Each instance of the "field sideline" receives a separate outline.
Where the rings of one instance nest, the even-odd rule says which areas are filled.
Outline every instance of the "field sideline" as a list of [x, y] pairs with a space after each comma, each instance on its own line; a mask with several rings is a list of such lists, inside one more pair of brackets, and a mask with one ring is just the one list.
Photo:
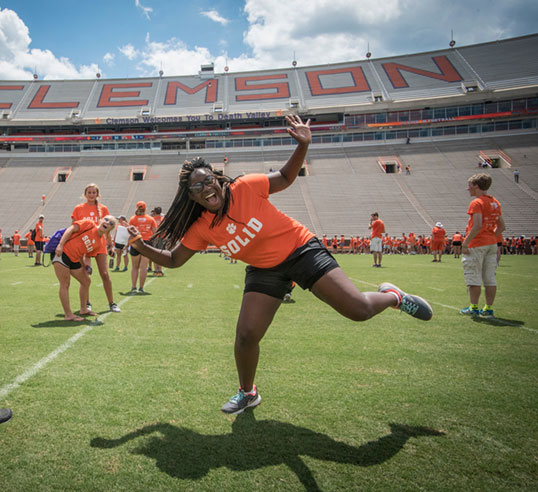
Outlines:
[[[431, 263], [431, 256], [384, 256], [382, 269], [372, 269], [370, 256], [340, 255], [336, 258], [360, 290], [373, 290], [385, 280], [428, 299], [434, 310], [434, 320], [425, 323], [390, 309], [365, 323], [354, 323], [339, 316], [310, 293], [295, 288], [292, 304], [283, 304], [262, 343], [257, 382], [263, 401], [259, 407], [236, 418], [221, 414], [220, 407], [237, 389], [233, 349], [234, 328], [242, 296], [244, 265], [230, 265], [215, 254], [197, 255], [180, 270], [167, 270], [164, 278], [148, 277], [147, 295], [130, 296], [130, 273], [110, 273], [122, 313], [109, 313], [99, 276], [94, 274], [90, 298], [100, 318], [80, 323], [63, 321], [53, 268], [34, 267], [26, 256], [0, 255], [0, 407], [12, 407], [15, 417], [0, 427], [0, 487], [3, 492], [52, 491], [318, 491], [535, 491], [538, 487], [538, 314], [535, 297], [538, 292], [536, 256], [503, 257], [498, 272], [499, 291], [495, 306], [496, 320], [471, 319], [458, 313], [468, 303], [460, 261], [446, 256], [441, 264]], [[78, 306], [76, 281], [71, 288], [72, 307]]]

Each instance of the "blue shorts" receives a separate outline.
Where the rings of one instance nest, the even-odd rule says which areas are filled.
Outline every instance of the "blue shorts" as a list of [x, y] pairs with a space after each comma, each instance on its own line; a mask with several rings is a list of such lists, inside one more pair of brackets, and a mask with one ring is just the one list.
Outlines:
[[259, 292], [280, 299], [291, 289], [292, 282], [295, 281], [301, 288], [310, 290], [316, 281], [328, 272], [339, 266], [335, 259], [317, 238], [313, 238], [297, 249], [285, 260], [280, 264], [271, 268], [258, 268], [250, 265], [246, 267], [245, 285], [244, 292]]

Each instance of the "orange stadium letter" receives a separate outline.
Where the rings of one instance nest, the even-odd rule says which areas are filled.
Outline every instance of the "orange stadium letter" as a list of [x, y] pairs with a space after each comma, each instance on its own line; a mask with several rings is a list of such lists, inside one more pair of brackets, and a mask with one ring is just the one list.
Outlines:
[[205, 88], [206, 92], [205, 103], [217, 102], [218, 82], [216, 79], [211, 79], [200, 84], [193, 88], [187, 86], [178, 81], [170, 81], [167, 86], [164, 104], [167, 105], [175, 105], [177, 102], [177, 93], [179, 89], [191, 95]]
[[[371, 90], [368, 82], [361, 67], [351, 67], [349, 68], [321, 70], [310, 72], [306, 72], [307, 79], [313, 96], [340, 94], [367, 91]], [[353, 85], [345, 87], [331, 88], [323, 88], [320, 76], [338, 74], [340, 73], [349, 73], [353, 81]]]
[[144, 83], [128, 83], [104, 84], [100, 98], [97, 107], [113, 107], [136, 106], [146, 106], [150, 102], [146, 99], [134, 100], [113, 101], [112, 98], [135, 98], [140, 96], [140, 91], [121, 91], [115, 92], [115, 89], [123, 89], [136, 88], [151, 87], [154, 85], [150, 82]]
[[408, 87], [408, 84], [400, 72], [405, 71], [426, 77], [433, 78], [439, 80], [443, 80], [447, 82], [451, 82], [462, 81], [463, 79], [456, 69], [451, 63], [446, 56], [439, 56], [431, 58], [439, 69], [440, 73], [433, 72], [404, 65], [397, 63], [384, 63], [382, 65], [388, 77], [394, 88], [403, 88]]
[[254, 76], [246, 77], [237, 77], [235, 80], [235, 85], [236, 91], [250, 91], [264, 89], [274, 89], [276, 92], [258, 94], [240, 95], [236, 95], [236, 101], [256, 100], [267, 99], [286, 98], [290, 97], [289, 82], [284, 82], [264, 84], [257, 84], [249, 85], [250, 82], [274, 79], [287, 79], [287, 74], [275, 74], [273, 75]]

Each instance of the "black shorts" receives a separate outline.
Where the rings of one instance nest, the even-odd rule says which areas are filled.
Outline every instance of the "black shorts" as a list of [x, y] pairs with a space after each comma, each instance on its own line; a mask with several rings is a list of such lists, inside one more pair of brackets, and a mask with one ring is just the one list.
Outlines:
[[453, 241], [452, 244], [454, 246], [461, 246], [462, 244], [462, 242], [460, 241]]
[[123, 250], [125, 246], [125, 244], [115, 243], [114, 244], [116, 249]]
[[64, 253], [63, 252], [61, 258], [56, 256], [55, 253], [50, 253], [51, 257], [51, 262], [53, 263], [57, 262], [68, 268], [70, 269], [68, 270], [76, 270], [82, 267], [81, 263], [79, 262], [74, 262]]
[[285, 260], [280, 264], [271, 268], [258, 268], [250, 265], [246, 267], [245, 285], [244, 292], [259, 292], [280, 299], [290, 290], [293, 280], [302, 288], [310, 290], [316, 281], [328, 272], [339, 266], [336, 260], [317, 238], [312, 238], [309, 242], [298, 248]]
[[[140, 255], [141, 254], [139, 251], [134, 248], [134, 246], [130, 246], [129, 251], [131, 255], [131, 256], [135, 257]], [[150, 244], [149, 241], [142, 240], [146, 244]]]
[[43, 251], [44, 242], [42, 241], [35, 241], [35, 245], [36, 251]]

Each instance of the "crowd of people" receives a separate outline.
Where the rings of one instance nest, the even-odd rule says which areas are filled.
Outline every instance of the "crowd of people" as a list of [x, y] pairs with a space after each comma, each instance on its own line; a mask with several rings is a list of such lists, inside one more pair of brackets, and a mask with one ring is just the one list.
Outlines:
[[[418, 255], [433, 255], [436, 250], [432, 248], [433, 230], [441, 223], [437, 223], [430, 235], [416, 235], [412, 232], [402, 233], [398, 236], [390, 236], [386, 234], [382, 235], [383, 254]], [[367, 236], [356, 236], [334, 235], [330, 238], [324, 235], [322, 240], [324, 245], [333, 253], [340, 254], [371, 254], [371, 238]], [[522, 236], [503, 237], [498, 240], [501, 255], [538, 255], [538, 244], [535, 236]], [[461, 246], [463, 239], [463, 235], [457, 231], [451, 234], [445, 232], [441, 245], [442, 255], [454, 255], [455, 259], [461, 256]]]

